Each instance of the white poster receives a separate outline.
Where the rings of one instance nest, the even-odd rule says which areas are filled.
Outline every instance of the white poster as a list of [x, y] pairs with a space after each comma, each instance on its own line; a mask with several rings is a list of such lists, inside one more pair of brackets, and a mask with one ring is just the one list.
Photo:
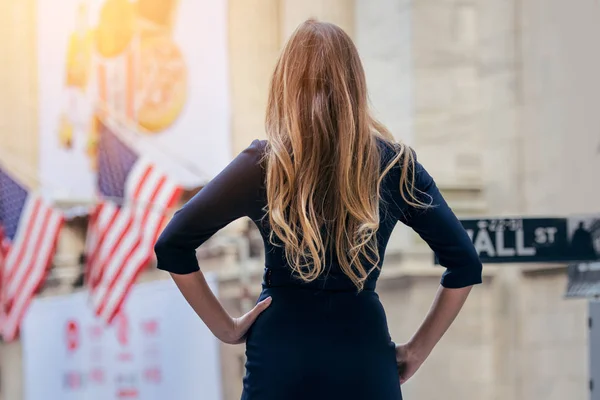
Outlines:
[[[163, 400], [167, 399], [188, 400], [221, 400], [221, 384], [218, 342], [185, 301], [173, 283], [169, 280], [136, 285], [125, 305], [123, 313], [109, 329], [93, 316], [86, 292], [66, 296], [37, 299], [32, 304], [25, 318], [21, 333], [23, 347], [25, 400], [114, 399]], [[209, 285], [215, 291], [214, 279], [208, 276]]]
[[38, 31], [40, 162], [40, 180], [45, 194], [57, 200], [88, 200], [94, 198], [99, 122], [109, 126], [135, 151], [151, 159], [183, 186], [190, 187], [202, 184], [217, 174], [231, 159], [229, 104], [228, 100], [227, 27], [227, 0], [65, 0], [39, 0], [37, 4], [38, 14]]

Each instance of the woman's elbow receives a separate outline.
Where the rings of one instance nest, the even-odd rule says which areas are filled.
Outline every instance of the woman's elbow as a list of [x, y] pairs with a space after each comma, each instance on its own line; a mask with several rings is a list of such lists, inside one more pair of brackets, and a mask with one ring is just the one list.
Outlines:
[[460, 288], [474, 285], [482, 283], [482, 272], [483, 270], [481, 261], [476, 253], [469, 253], [448, 262], [441, 262], [447, 269], [443, 275], [442, 283], [444, 287], [453, 288]]
[[474, 247], [473, 247], [464, 258], [464, 262], [463, 267], [464, 268], [465, 280], [472, 284], [482, 283], [483, 266], [478, 254]]
[[189, 246], [188, 243], [182, 241], [167, 232], [163, 232], [154, 245], [154, 250], [156, 257], [158, 269], [177, 274], [187, 274], [199, 270], [196, 254], [195, 247]]
[[163, 254], [165, 254], [169, 252], [169, 250], [173, 248], [173, 242], [172, 237], [164, 232], [163, 232], [155, 243], [154, 246], [154, 251], [156, 255], [156, 256], [160, 258]]
[[[171, 234], [167, 231], [163, 231], [154, 245], [154, 252], [159, 263], [160, 264], [168, 263], [169, 264], [180, 259], [182, 254], [188, 252], [187, 246], [182, 246], [179, 239], [178, 240]], [[193, 248], [190, 252], [194, 253]]]

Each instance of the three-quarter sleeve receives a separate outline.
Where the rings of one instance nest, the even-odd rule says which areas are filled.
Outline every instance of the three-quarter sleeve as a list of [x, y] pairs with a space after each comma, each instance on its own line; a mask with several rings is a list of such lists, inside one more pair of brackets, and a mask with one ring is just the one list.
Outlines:
[[415, 193], [419, 199], [432, 206], [426, 209], [416, 209], [407, 205], [400, 220], [412, 228], [429, 246], [438, 258], [439, 262], [446, 270], [443, 274], [441, 281], [442, 286], [449, 288], [460, 288], [482, 283], [482, 265], [476, 250], [469, 236], [441, 194], [434, 180], [420, 163], [416, 161], [415, 168]]
[[259, 164], [262, 156], [262, 150], [260, 141], [256, 140], [242, 152], [220, 173], [204, 187], [178, 211], [174, 215], [163, 231], [154, 247], [159, 269], [178, 274], [187, 274], [199, 270], [196, 254], [196, 249], [222, 228], [238, 218], [249, 215], [257, 203], [261, 179], [261, 168]]

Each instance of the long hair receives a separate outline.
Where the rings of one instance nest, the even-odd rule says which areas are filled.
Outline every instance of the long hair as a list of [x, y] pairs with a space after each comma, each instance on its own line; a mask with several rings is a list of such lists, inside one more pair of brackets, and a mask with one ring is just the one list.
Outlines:
[[[405, 144], [395, 142], [389, 131], [370, 115], [365, 74], [357, 50], [350, 37], [340, 28], [332, 24], [319, 22], [311, 19], [300, 25], [292, 35], [282, 51], [272, 76], [266, 114], [266, 131], [268, 139], [266, 166], [267, 215], [271, 229], [271, 242], [275, 243], [275, 236], [284, 248], [287, 262], [301, 279], [308, 282], [317, 279], [325, 268], [327, 250], [360, 291], [369, 274], [379, 263], [376, 233], [379, 227], [380, 186], [384, 177], [396, 163], [401, 163], [402, 172], [399, 184], [403, 199], [413, 207], [427, 207], [414, 193], [414, 158], [411, 149]], [[378, 140], [382, 140], [396, 149], [395, 157], [382, 168]]]

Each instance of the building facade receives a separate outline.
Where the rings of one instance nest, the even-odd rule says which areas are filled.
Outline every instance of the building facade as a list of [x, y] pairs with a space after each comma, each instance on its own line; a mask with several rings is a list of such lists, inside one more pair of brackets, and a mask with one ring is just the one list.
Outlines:
[[[341, 25], [354, 39], [364, 60], [374, 113], [401, 139], [415, 146], [420, 160], [434, 176], [457, 215], [463, 216], [565, 215], [599, 213], [600, 115], [594, 108], [600, 95], [600, 58], [589, 48], [600, 29], [597, 1], [525, 0], [229, 0], [229, 49], [233, 152], [238, 153], [255, 138], [264, 138], [263, 121], [270, 74], [282, 44], [297, 25], [310, 16]], [[566, 275], [564, 265], [484, 266], [484, 283], [474, 290], [460, 316], [418, 374], [402, 388], [406, 398], [437, 399], [443, 387], [445, 399], [486, 400], [586, 399], [588, 395], [587, 309], [585, 300], [565, 300]], [[1, 0], [0, 26], [5, 39], [0, 42], [4, 58], [0, 70], [0, 160], [5, 167], [33, 189], [37, 184], [38, 158], [37, 83], [34, 0]], [[441, 271], [433, 266], [428, 248], [406, 229], [398, 229], [390, 246], [378, 291], [388, 314], [391, 335], [397, 343], [408, 340], [426, 314], [438, 284]], [[84, 242], [84, 226], [73, 220], [63, 230], [49, 285], [40, 295], [47, 296], [73, 291], [71, 283], [79, 273], [79, 258]], [[1, 399], [9, 400], [23, 399], [20, 342], [1, 344]], [[219, 272], [222, 299], [233, 314], [242, 312], [235, 257], [225, 257], [204, 267]], [[239, 398], [243, 368], [243, 346], [221, 346], [224, 400]], [[259, 290], [260, 258], [252, 260], [251, 287]], [[149, 269], [141, 280], [166, 279], [164, 274]]]

